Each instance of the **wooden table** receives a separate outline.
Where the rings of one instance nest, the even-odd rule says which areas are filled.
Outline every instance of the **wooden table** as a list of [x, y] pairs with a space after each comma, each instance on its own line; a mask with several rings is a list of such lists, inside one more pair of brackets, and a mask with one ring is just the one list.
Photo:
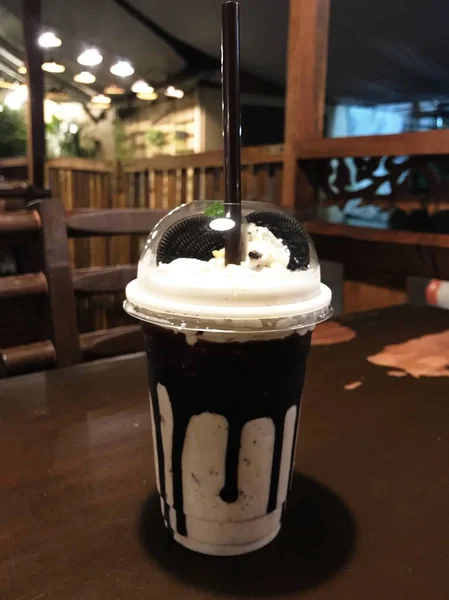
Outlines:
[[449, 330], [449, 311], [400, 307], [346, 319], [345, 324], [357, 333], [352, 341], [316, 347], [312, 350], [299, 437], [297, 471], [283, 532], [269, 547], [251, 555], [230, 559], [211, 558], [191, 553], [170, 540], [163, 529], [155, 488], [144, 356], [139, 355], [22, 377], [0, 382], [0, 450], [3, 464], [0, 473], [0, 598], [7, 600], [192, 600], [272, 597], [321, 600], [442, 600], [448, 598], [449, 526], [449, 377], [392, 377], [388, 368], [368, 363], [367, 357], [380, 351], [387, 344], [396, 344], [421, 335]]

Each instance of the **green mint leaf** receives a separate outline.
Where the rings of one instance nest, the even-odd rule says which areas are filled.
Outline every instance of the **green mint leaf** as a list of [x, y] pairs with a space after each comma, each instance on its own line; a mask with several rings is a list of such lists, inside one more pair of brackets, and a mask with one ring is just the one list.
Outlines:
[[204, 216], [215, 218], [224, 217], [225, 213], [224, 204], [220, 202], [213, 202], [212, 204], [208, 206], [204, 212]]

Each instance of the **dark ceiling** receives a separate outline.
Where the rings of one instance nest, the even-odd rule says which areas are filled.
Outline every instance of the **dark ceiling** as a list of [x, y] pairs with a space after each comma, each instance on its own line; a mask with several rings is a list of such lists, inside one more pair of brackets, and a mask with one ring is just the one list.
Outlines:
[[376, 103], [424, 100], [449, 98], [449, 38], [447, 34], [449, 19], [449, 2], [445, 0], [378, 0], [369, 2], [365, 0], [331, 0], [331, 22], [329, 46], [328, 83], [328, 97], [332, 100], [354, 99], [360, 102]]
[[[449, 22], [449, 2], [442, 0], [378, 0], [374, 3], [363, 0], [332, 0], [327, 97], [329, 102], [347, 100], [353, 102], [376, 103], [449, 97], [449, 43], [446, 30]], [[115, 79], [107, 72], [111, 63], [122, 57], [131, 60], [136, 69], [136, 74], [156, 84], [166, 82], [190, 66], [201, 70], [201, 60], [194, 66], [181, 54], [126, 10], [127, 4], [164, 29], [166, 33], [186, 43], [218, 64], [220, 56], [220, 0], [78, 0], [71, 2], [60, 0], [43, 0], [43, 25], [56, 31], [63, 38], [63, 47], [52, 54], [67, 65], [67, 82], [80, 68], [75, 58], [87, 45], [95, 45], [104, 53], [105, 60], [97, 72], [99, 88]], [[288, 0], [241, 0], [241, 66], [247, 74], [272, 85], [281, 92], [284, 87], [288, 20]], [[0, 36], [21, 53], [20, 24], [0, 13]], [[0, 0], [0, 5], [20, 18], [21, 4], [20, 0]]]

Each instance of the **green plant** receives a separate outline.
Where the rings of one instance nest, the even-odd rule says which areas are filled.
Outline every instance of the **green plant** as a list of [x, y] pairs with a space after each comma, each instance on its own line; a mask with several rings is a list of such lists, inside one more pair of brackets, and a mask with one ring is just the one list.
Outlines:
[[63, 121], [54, 115], [46, 125], [47, 150], [48, 156], [59, 157], [67, 157], [94, 158], [98, 151], [99, 144], [92, 139], [83, 138], [83, 143], [81, 143], [82, 125], [73, 133], [67, 126], [63, 127]]
[[204, 211], [204, 215], [208, 217], [217, 218], [226, 216], [225, 215], [225, 211], [224, 204], [221, 202], [214, 202], [208, 206], [207, 207]]
[[155, 129], [150, 129], [147, 133], [147, 138], [150, 145], [155, 147], [159, 149], [163, 148], [167, 143], [167, 134], [161, 130]]
[[98, 154], [99, 144], [94, 140], [89, 140], [89, 145], [82, 145], [80, 140], [81, 130], [80, 128], [76, 133], [66, 132], [62, 137], [60, 141], [60, 155], [66, 157], [94, 158]]
[[47, 136], [48, 135], [53, 135], [58, 136], [60, 131], [61, 122], [63, 121], [54, 115], [52, 115], [51, 120], [45, 124], [45, 128]]
[[115, 156], [116, 160], [124, 161], [132, 158], [133, 151], [130, 146], [129, 139], [126, 133], [123, 121], [117, 114], [116, 118], [114, 121], [115, 147]]
[[3, 105], [3, 109], [0, 113], [0, 157], [3, 158], [17, 156], [24, 156], [26, 153], [27, 135], [25, 119], [23, 110], [12, 110]]

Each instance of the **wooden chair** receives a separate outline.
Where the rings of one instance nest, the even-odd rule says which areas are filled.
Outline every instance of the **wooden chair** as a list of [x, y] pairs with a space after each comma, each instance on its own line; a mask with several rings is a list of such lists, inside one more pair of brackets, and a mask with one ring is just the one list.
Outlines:
[[[107, 209], [103, 210], [82, 210], [71, 214], [66, 218], [67, 232], [68, 236], [72, 238], [99, 236], [133, 235], [147, 235], [161, 218], [167, 214], [167, 210], [133, 209]], [[109, 329], [80, 334], [80, 349], [84, 360], [89, 360], [134, 352], [143, 350], [143, 340], [139, 324], [133, 324]], [[73, 289], [77, 296], [89, 297], [101, 294], [114, 294], [122, 292], [128, 283], [136, 277], [137, 271], [136, 265], [119, 265], [115, 266], [76, 269], [73, 274]]]
[[51, 196], [51, 193], [49, 189], [40, 190], [30, 185], [26, 182], [15, 182], [14, 184], [4, 183], [0, 184], [0, 211], [4, 211], [25, 210], [29, 202], [39, 199], [47, 198]]
[[43, 269], [35, 273], [0, 279], [0, 299], [15, 298], [26, 295], [43, 295], [48, 297], [51, 327], [49, 337], [43, 341], [0, 350], [0, 376], [10, 375], [38, 369], [66, 366], [85, 360], [90, 360], [139, 351], [143, 348], [142, 336], [138, 324], [80, 334], [77, 321], [75, 295], [90, 296], [98, 294], [122, 292], [127, 284], [136, 277], [136, 265], [125, 265], [71, 270], [68, 247], [68, 237], [79, 237], [129, 235], [133, 234], [146, 235], [167, 212], [163, 210], [125, 209], [84, 210], [65, 215], [63, 207], [59, 200], [50, 198], [30, 204], [30, 210], [0, 215], [0, 233], [4, 232], [32, 230], [39, 233], [43, 257]]
[[[0, 214], [0, 233], [29, 232], [36, 234], [41, 244], [42, 267], [34, 272], [0, 280], [0, 299], [16, 299], [26, 296], [45, 297], [48, 303], [50, 325], [47, 336], [42, 341], [5, 348], [0, 351], [0, 377], [26, 371], [74, 364], [82, 360], [90, 360], [139, 351], [144, 348], [139, 324], [129, 325], [79, 334], [76, 312], [75, 296], [89, 297], [99, 294], [113, 294], [122, 292], [126, 286], [136, 275], [136, 265], [124, 265], [86, 268], [71, 270], [68, 248], [68, 238], [138, 234], [145, 236], [168, 211], [164, 210], [124, 209], [84, 210], [65, 215], [62, 205], [58, 200], [50, 198], [37, 202], [31, 202], [30, 210]], [[337, 316], [342, 314], [343, 282], [343, 268], [341, 264], [325, 260], [322, 264], [322, 279], [333, 291], [333, 306]]]
[[427, 306], [425, 305], [435, 306], [446, 309], [449, 309], [449, 281], [445, 281], [434, 279], [429, 279], [418, 277], [409, 277], [407, 280], [407, 295], [411, 304], [418, 306]]
[[[60, 225], [64, 217], [61, 203], [48, 199], [33, 203], [28, 210], [0, 210], [0, 245], [16, 250], [21, 274], [0, 278], [0, 316], [3, 320], [1, 330], [2, 339], [0, 353], [0, 377], [33, 370], [72, 364], [80, 360], [75, 304], [65, 230]], [[7, 200], [21, 198], [22, 190], [7, 194]]]

